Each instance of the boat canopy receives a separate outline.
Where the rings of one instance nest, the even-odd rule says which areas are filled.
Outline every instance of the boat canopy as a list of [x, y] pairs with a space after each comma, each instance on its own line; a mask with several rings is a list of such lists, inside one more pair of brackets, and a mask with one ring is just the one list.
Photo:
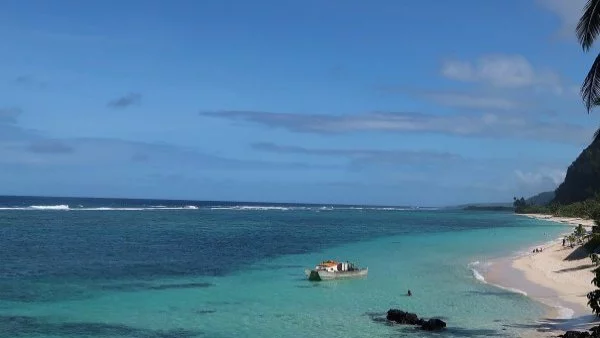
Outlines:
[[331, 267], [339, 265], [338, 264], [338, 262], [332, 260], [328, 260], [320, 263], [319, 266], [327, 267]]

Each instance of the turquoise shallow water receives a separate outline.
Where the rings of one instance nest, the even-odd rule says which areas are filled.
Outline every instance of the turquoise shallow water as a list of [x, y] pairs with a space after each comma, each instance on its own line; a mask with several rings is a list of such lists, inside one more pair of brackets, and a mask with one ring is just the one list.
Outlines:
[[[535, 243], [545, 242], [565, 231], [563, 226], [502, 213], [474, 213], [439, 211], [345, 210], [324, 211], [313, 209], [262, 210], [200, 210], [192, 211], [46, 211], [12, 210], [0, 212], [2, 223], [0, 258], [5, 262], [0, 270], [0, 337], [397, 337], [428, 337], [432, 335], [408, 327], [390, 326], [377, 320], [390, 308], [399, 308], [417, 313], [421, 317], [440, 317], [449, 323], [443, 337], [519, 336], [520, 324], [531, 324], [544, 314], [541, 306], [526, 297], [487, 285], [475, 279], [469, 263], [512, 254]], [[366, 279], [309, 283], [302, 270], [328, 258], [355, 261], [370, 268]], [[414, 297], [403, 296], [410, 287]]]

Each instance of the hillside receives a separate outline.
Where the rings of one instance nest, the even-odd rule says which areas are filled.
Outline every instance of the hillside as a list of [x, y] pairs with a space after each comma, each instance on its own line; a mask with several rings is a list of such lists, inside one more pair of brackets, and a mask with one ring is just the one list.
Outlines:
[[564, 182], [556, 189], [555, 194], [554, 202], [564, 205], [583, 201], [596, 196], [600, 191], [600, 140], [595, 140], [585, 149], [581, 153], [572, 164], [568, 168]]
[[531, 197], [526, 200], [527, 204], [532, 205], [541, 206], [548, 205], [555, 197], [555, 192], [553, 191], [549, 191], [547, 192], [543, 192]]

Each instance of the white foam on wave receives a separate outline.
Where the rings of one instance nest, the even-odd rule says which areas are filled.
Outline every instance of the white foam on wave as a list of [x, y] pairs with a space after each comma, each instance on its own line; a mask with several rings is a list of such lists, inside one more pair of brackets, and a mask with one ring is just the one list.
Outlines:
[[249, 211], [262, 211], [273, 210], [286, 211], [291, 209], [289, 207], [269, 206], [233, 206], [229, 207], [221, 206], [215, 206], [217, 207], [212, 207], [209, 209], [214, 210], [228, 210]]
[[69, 206], [67, 205], [33, 205], [28, 207], [30, 208], [28, 209], [39, 210], [70, 210]]
[[468, 265], [473, 275], [473, 277], [481, 282], [485, 283], [485, 279], [484, 276], [474, 267], [480, 266], [480, 262], [478, 261], [473, 261], [475, 262], [470, 262]]
[[149, 208], [121, 208], [103, 207], [99, 207], [95, 208], [83, 208], [75, 209], [73, 210], [86, 211], [140, 211], [148, 209]]
[[493, 264], [490, 262], [488, 262], [481, 264], [480, 261], [475, 261], [468, 264], [468, 265], [475, 279], [481, 282], [495, 287], [507, 291], [525, 296], [528, 294], [524, 291], [519, 289], [501, 286], [496, 284], [488, 283], [482, 273], [474, 267], [482, 267], [487, 268]]
[[514, 293], [524, 295], [522, 296], [526, 296], [528, 295], [525, 291], [515, 288], [505, 287], [500, 285], [487, 283], [488, 284], [501, 289]]
[[575, 313], [575, 311], [569, 308], [557, 305], [555, 306], [554, 306], [557, 310], [558, 314], [558, 318], [556, 319], [571, 319], [574, 317]]
[[195, 206], [186, 206], [184, 207], [106, 207], [86, 208], [72, 209], [70, 210], [91, 211], [151, 211], [174, 210], [196, 210], [199, 208]]
[[180, 207], [152, 206], [154, 207], [87, 207], [79, 206], [71, 209], [68, 205], [33, 205], [26, 207], [0, 207], [0, 211], [7, 210], [17, 210], [30, 211], [34, 210], [57, 211], [137, 211], [154, 210], [158, 211], [165, 210], [196, 210], [200, 209], [196, 206], [191, 205]]
[[211, 210], [225, 210], [248, 211], [266, 211], [273, 210], [282, 211], [295, 210], [293, 211], [302, 210], [308, 210], [317, 212], [324, 211], [341, 210], [364, 211], [405, 211], [428, 210], [436, 210], [432, 208], [422, 208], [414, 207], [416, 208], [396, 207], [358, 207], [348, 206], [350, 207], [342, 206], [267, 206], [269, 205], [264, 206], [256, 205], [258, 206], [242, 205], [235, 205], [233, 206], [213, 206], [208, 208]]
[[481, 273], [475, 269], [471, 269], [471, 270], [473, 274], [474, 278], [480, 281], [485, 283], [485, 279]]

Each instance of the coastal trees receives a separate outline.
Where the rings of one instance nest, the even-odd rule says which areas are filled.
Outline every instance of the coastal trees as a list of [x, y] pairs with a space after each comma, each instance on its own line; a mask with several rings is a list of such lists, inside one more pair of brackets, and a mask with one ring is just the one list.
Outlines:
[[575, 243], [577, 240], [577, 238], [572, 234], [568, 236], [567, 235], [567, 240], [569, 243], [569, 245], [572, 249], [574, 247]]
[[595, 276], [592, 282], [597, 288], [597, 289], [587, 294], [588, 301], [588, 305], [597, 316], [600, 316], [600, 268], [596, 268], [593, 272], [594, 272]]
[[580, 239], [584, 237], [586, 233], [586, 231], [582, 224], [580, 224], [575, 228], [574, 232], [574, 235]]
[[530, 213], [549, 213], [548, 207], [541, 205], [536, 205], [530, 202], [522, 197], [521, 198], [513, 197], [513, 205], [515, 213], [521, 213], [519, 214]]
[[527, 207], [527, 203], [523, 197], [522, 196], [519, 200], [517, 197], [513, 197], [513, 205], [515, 209], [516, 212], [519, 212], [526, 207]]

